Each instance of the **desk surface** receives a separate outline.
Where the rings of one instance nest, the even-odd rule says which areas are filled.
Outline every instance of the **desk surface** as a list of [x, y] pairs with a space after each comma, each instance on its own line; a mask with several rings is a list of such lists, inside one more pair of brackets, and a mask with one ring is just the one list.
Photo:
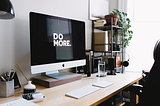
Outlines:
[[[46, 88], [41, 86], [36, 85], [37, 89], [37, 92], [42, 92], [46, 97], [47, 98], [40, 102], [36, 102], [41, 106], [88, 106], [90, 105], [95, 106], [111, 97], [120, 91], [135, 83], [141, 79], [141, 74], [137, 73], [128, 73], [124, 74], [120, 74], [107, 76], [102, 78], [98, 78], [93, 75], [93, 77], [88, 77], [82, 76], [84, 77], [80, 80], [69, 83], [54, 87], [50, 88]], [[65, 92], [66, 93], [77, 89], [88, 85], [92, 85], [92, 84], [102, 80], [110, 82], [111, 82], [115, 83], [113, 84], [112, 85], [97, 91], [93, 93], [79, 99], [77, 99], [65, 96]], [[23, 88], [16, 90], [14, 96], [6, 98], [0, 98], [0, 104], [21, 98], [20, 95], [23, 94]]]

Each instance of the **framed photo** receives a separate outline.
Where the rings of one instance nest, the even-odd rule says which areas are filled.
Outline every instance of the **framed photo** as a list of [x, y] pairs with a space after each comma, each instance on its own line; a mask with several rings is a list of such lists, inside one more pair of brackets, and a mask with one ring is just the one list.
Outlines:
[[92, 20], [96, 19], [100, 17], [104, 17], [105, 15], [109, 14], [109, 0], [89, 0], [89, 19]]

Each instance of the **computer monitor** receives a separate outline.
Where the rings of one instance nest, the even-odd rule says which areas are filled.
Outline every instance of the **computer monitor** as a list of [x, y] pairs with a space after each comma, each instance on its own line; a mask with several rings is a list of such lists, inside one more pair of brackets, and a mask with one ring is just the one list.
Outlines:
[[31, 69], [31, 73], [33, 74], [42, 73], [47, 72], [45, 73], [50, 73], [50, 72], [73, 67], [83, 66], [86, 64], [85, 53], [85, 22], [76, 20], [53, 16], [42, 14], [40, 13], [30, 12], [30, 51]]

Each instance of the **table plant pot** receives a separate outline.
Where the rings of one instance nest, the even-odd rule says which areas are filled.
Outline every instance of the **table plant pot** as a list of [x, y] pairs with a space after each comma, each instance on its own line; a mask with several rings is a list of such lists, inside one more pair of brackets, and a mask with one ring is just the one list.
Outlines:
[[36, 86], [31, 83], [31, 81], [28, 81], [28, 84], [24, 86], [24, 94], [27, 93], [34, 93], [36, 90]]
[[105, 18], [107, 18], [106, 21], [107, 25], [110, 25], [111, 23], [111, 16], [113, 20], [113, 25], [117, 25], [118, 17], [118, 15], [116, 14], [111, 14], [109, 15], [105, 15]]

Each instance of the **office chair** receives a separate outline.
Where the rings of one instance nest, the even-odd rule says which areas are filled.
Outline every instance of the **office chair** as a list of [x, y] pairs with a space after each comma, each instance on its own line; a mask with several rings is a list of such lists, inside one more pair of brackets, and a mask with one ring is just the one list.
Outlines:
[[146, 80], [143, 86], [142, 85], [138, 85], [134, 84], [128, 88], [126, 89], [129, 90], [131, 92], [133, 92], [137, 94], [138, 96], [139, 94], [139, 103], [135, 106], [159, 106], [160, 104], [160, 96], [159, 98], [160, 94], [160, 40], [158, 40], [154, 48], [153, 55], [154, 59], [154, 63]]

